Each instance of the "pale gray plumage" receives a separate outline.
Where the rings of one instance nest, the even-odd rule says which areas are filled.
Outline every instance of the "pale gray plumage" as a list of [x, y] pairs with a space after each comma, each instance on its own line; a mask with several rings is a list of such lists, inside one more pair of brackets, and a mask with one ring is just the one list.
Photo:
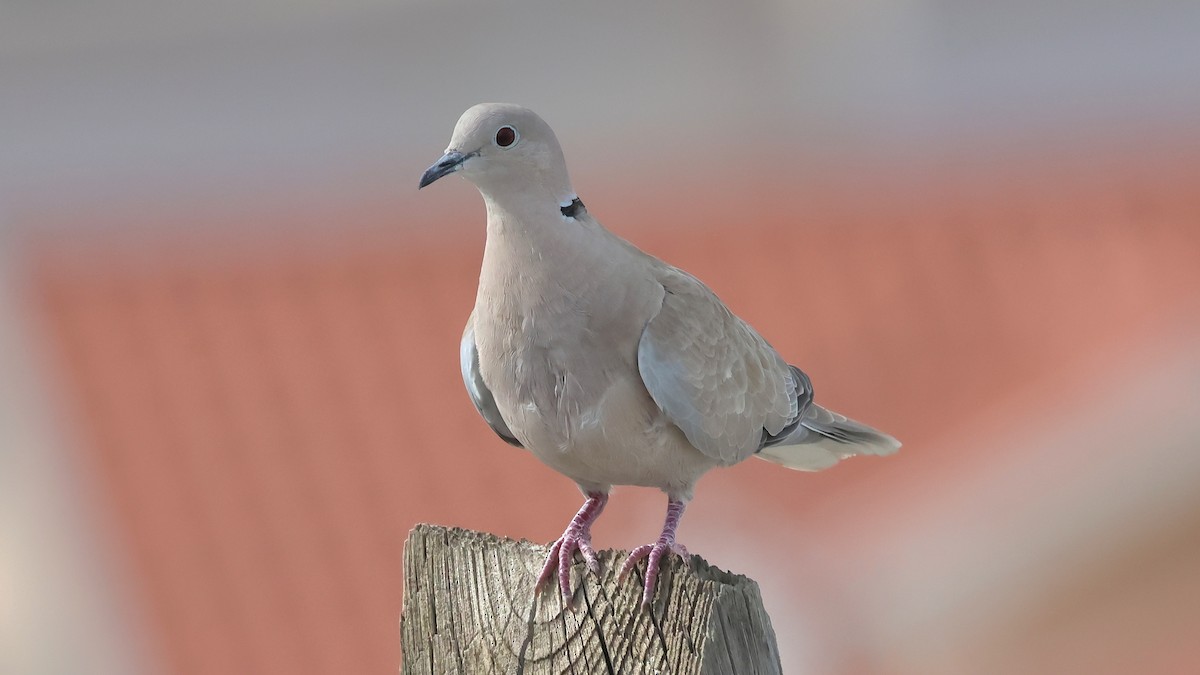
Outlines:
[[[590, 499], [561, 540], [567, 564], [573, 547], [590, 554], [588, 526], [603, 507], [602, 497], [614, 485], [639, 485], [664, 489], [673, 504], [664, 534], [651, 556], [651, 572], [666, 548], [674, 549], [674, 526], [699, 477], [715, 466], [732, 465], [754, 455], [795, 469], [819, 470], [855, 454], [888, 454], [900, 446], [895, 439], [814, 404], [810, 378], [783, 359], [756, 331], [732, 313], [707, 287], [689, 274], [648, 255], [604, 229], [576, 199], [557, 140], [547, 124], [528, 109], [508, 104], [481, 104], [464, 113], [442, 158], [422, 175], [421, 186], [458, 171], [481, 191], [487, 208], [487, 239], [475, 307], [464, 331], [460, 352], [464, 383], [477, 410], [503, 440], [529, 449], [543, 462], [576, 481]], [[647, 598], [654, 583], [647, 573]]]
[[731, 313], [707, 287], [685, 272], [661, 264], [656, 276], [665, 291], [662, 305], [645, 327], [638, 348], [638, 370], [654, 401], [695, 448], [724, 465], [737, 463], [761, 449], [765, 432], [774, 436], [798, 418], [799, 410], [795, 381], [787, 364], [753, 329]]

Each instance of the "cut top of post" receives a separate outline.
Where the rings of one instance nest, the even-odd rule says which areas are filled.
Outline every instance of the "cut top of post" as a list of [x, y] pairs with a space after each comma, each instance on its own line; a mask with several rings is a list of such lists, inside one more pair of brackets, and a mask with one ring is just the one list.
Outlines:
[[555, 587], [535, 594], [534, 587], [547, 547], [488, 534], [421, 524], [411, 532], [405, 547], [404, 605], [401, 624], [404, 673], [411, 675], [451, 673], [519, 673], [526, 675], [657, 673], [685, 675], [780, 674], [777, 642], [755, 581], [717, 569], [694, 554], [687, 563], [675, 557], [664, 564], [653, 606], [641, 606], [643, 563], [622, 584], [616, 574], [625, 552], [601, 551], [602, 574], [597, 578], [579, 561], [571, 569], [576, 608], [568, 607]]

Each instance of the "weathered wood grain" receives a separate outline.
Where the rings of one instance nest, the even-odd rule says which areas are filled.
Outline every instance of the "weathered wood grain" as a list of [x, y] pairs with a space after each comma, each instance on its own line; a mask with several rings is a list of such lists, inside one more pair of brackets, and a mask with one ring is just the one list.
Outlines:
[[408, 675], [439, 674], [515, 673], [523, 675], [598, 674], [746, 675], [781, 673], [776, 639], [756, 584], [748, 578], [722, 571], [693, 555], [688, 564], [676, 558], [664, 564], [654, 604], [649, 610], [640, 606], [642, 564], [622, 585], [615, 576], [625, 552], [601, 551], [602, 575], [597, 580], [579, 560], [571, 570], [577, 608], [568, 608], [555, 588], [535, 595], [533, 589], [547, 547], [464, 530], [419, 524], [410, 534], [405, 549], [404, 605], [401, 623], [404, 674]]

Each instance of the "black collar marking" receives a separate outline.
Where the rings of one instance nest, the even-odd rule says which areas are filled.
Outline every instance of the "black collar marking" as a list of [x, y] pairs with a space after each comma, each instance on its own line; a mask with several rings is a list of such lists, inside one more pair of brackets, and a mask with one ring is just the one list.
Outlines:
[[574, 218], [581, 212], [585, 210], [585, 207], [582, 201], [577, 197], [568, 205], [559, 207], [563, 217]]

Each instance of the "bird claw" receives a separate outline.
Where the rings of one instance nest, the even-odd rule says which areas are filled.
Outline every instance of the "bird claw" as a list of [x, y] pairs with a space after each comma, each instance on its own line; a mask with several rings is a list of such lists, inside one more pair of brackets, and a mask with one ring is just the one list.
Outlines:
[[569, 604], [572, 597], [570, 585], [570, 569], [573, 563], [574, 551], [580, 551], [586, 566], [597, 577], [601, 571], [598, 557], [592, 545], [590, 531], [569, 527], [562, 536], [552, 544], [537, 582], [537, 588], [541, 588], [554, 577], [555, 570], [557, 570], [558, 584], [564, 600]]
[[632, 551], [626, 559], [622, 566], [618, 576], [619, 580], [623, 581], [642, 558], [647, 559], [647, 565], [644, 581], [642, 600], [643, 606], [649, 606], [653, 598], [662, 558], [668, 553], [674, 553], [680, 556], [685, 562], [689, 560], [690, 554], [684, 546], [673, 541], [661, 539], [656, 543], [642, 545]]
[[552, 579], [556, 568], [558, 573], [558, 584], [564, 600], [568, 605], [572, 605], [572, 595], [570, 587], [570, 571], [575, 550], [580, 552], [588, 569], [598, 576], [600, 572], [599, 558], [591, 544], [590, 526], [604, 509], [608, 499], [607, 493], [593, 492], [587, 494], [587, 499], [560, 538], [552, 544], [534, 589], [541, 589], [545, 583]]

